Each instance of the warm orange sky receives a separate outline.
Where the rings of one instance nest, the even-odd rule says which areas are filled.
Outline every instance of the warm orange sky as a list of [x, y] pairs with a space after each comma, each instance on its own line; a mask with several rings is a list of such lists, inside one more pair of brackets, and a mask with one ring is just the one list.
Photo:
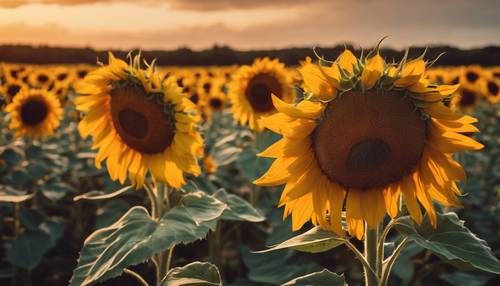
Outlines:
[[170, 49], [185, 45], [197, 49], [210, 47], [216, 43], [242, 49], [265, 48], [276, 48], [294, 46], [332, 45], [347, 42], [369, 47], [384, 35], [391, 35], [386, 45], [396, 47], [412, 45], [447, 44], [463, 47], [474, 47], [492, 44], [500, 45], [500, 0], [425, 0], [415, 1], [393, 0], [312, 0], [306, 1], [282, 0], [110, 0], [0, 0], [0, 44], [45, 44], [57, 46], [89, 46], [102, 49], [117, 48]]

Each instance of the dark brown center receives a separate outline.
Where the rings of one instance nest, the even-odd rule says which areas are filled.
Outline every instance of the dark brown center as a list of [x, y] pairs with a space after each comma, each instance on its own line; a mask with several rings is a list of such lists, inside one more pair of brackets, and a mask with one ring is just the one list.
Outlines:
[[12, 84], [14, 85], [10, 85], [7, 89], [7, 94], [11, 97], [9, 98], [13, 98], [20, 90], [21, 88], [22, 87], [17, 84]]
[[42, 83], [46, 83], [49, 79], [47, 75], [42, 75], [44, 74], [40, 75], [37, 78], [38, 82]]
[[479, 77], [475, 72], [470, 71], [466, 73], [466, 77], [468, 81], [472, 83], [476, 82]]
[[58, 75], [57, 78], [58, 80], [62, 81], [66, 79], [67, 78], [67, 74], [66, 73], [62, 73]]
[[209, 93], [211, 88], [211, 84], [209, 83], [205, 83], [203, 84], [203, 88], [205, 92], [205, 93]]
[[474, 91], [465, 88], [461, 90], [460, 106], [465, 106], [463, 107], [474, 105], [474, 104], [476, 101], [476, 96], [474, 92]]
[[172, 121], [168, 115], [164, 113], [163, 106], [157, 103], [152, 99], [147, 99], [144, 91], [135, 87], [120, 87], [111, 91], [111, 113], [113, 124], [123, 142], [131, 148], [142, 153], [151, 154], [162, 152], [171, 144], [174, 136], [175, 127]]
[[78, 72], [78, 77], [82, 79], [86, 76], [88, 72], [86, 70], [82, 70]]
[[42, 122], [46, 118], [48, 114], [48, 110], [47, 106], [43, 100], [37, 99], [31, 99], [22, 105], [20, 114], [23, 124], [31, 126], [34, 126]]
[[329, 103], [325, 111], [324, 118], [313, 133], [313, 149], [320, 168], [329, 179], [342, 184], [347, 188], [368, 189], [382, 187], [399, 180], [404, 176], [412, 172], [420, 159], [424, 148], [426, 137], [426, 124], [410, 100], [404, 97], [402, 93], [397, 91], [375, 92], [369, 91], [364, 93], [356, 91], [349, 91]]
[[493, 96], [497, 96], [499, 91], [499, 86], [494, 82], [490, 81], [487, 83], [487, 87], [490, 95]]
[[211, 109], [217, 110], [221, 109], [223, 104], [221, 100], [218, 98], [214, 98], [210, 99], [210, 106], [213, 108]]
[[258, 74], [251, 79], [248, 83], [245, 93], [247, 99], [254, 110], [254, 111], [264, 113], [274, 110], [274, 106], [272, 102], [271, 93], [280, 98], [281, 98], [283, 90], [281, 85], [277, 79], [273, 75], [266, 73], [261, 73], [263, 74]]
[[195, 93], [191, 95], [190, 100], [195, 104], [197, 104], [199, 101], [199, 97], [198, 93], [195, 92]]

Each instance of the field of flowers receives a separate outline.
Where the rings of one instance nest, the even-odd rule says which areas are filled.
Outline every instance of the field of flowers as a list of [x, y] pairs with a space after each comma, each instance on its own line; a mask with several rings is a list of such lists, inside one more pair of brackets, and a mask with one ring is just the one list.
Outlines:
[[0, 64], [0, 239], [0, 285], [10, 285], [170, 285], [500, 285], [500, 251], [500, 67], [463, 66], [443, 67], [422, 57], [390, 63], [374, 50], [357, 58], [347, 49], [336, 59], [306, 58], [295, 67], [287, 67], [276, 59], [258, 58], [250, 65], [177, 68], [158, 66], [135, 55], [121, 60], [111, 55], [97, 66], [81, 65], [44, 66], [7, 63]]

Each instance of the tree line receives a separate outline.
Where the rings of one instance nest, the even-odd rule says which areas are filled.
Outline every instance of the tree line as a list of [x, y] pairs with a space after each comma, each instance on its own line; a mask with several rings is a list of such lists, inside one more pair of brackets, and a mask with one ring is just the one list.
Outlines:
[[[168, 66], [198, 66], [248, 64], [252, 62], [254, 58], [266, 56], [279, 59], [288, 65], [296, 65], [307, 56], [314, 58], [315, 55], [311, 47], [242, 51], [236, 50], [226, 46], [214, 45], [212, 48], [198, 51], [185, 47], [174, 50], [147, 50], [141, 51], [145, 59], [150, 60], [156, 58], [159, 65]], [[88, 48], [71, 48], [40, 46], [16, 45], [0, 45], [0, 62], [11, 62], [31, 64], [95, 64], [98, 60], [107, 60], [107, 51]], [[410, 57], [417, 57], [426, 50], [426, 59], [433, 60], [443, 53], [445, 54], [437, 60], [436, 65], [445, 66], [478, 64], [484, 66], [500, 66], [500, 47], [492, 46], [470, 49], [461, 49], [449, 46], [433, 46], [428, 48], [422, 47], [411, 48], [409, 53]], [[334, 59], [344, 50], [344, 44], [333, 47], [316, 47], [315, 52], [326, 59]], [[403, 57], [405, 51], [387, 48], [380, 51], [388, 61], [393, 59], [397, 61]], [[129, 51], [114, 50], [115, 55], [124, 58]], [[361, 50], [348, 45], [359, 55]]]

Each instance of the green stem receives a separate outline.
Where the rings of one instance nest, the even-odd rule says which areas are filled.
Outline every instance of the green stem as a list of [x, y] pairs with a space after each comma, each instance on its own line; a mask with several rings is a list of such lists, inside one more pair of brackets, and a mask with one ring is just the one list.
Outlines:
[[362, 253], [357, 249], [355, 245], [353, 245], [350, 241], [346, 239], [345, 242], [346, 246], [352, 251], [361, 263], [362, 264], [365, 271], [367, 270], [371, 272], [371, 274], [376, 276], [375, 270], [370, 266]]
[[378, 261], [377, 249], [378, 249], [379, 227], [375, 228], [376, 229], [371, 229], [367, 226], [365, 226], [364, 251], [364, 256], [367, 262], [370, 267], [370, 270], [365, 268], [365, 286], [378, 286], [378, 278], [377, 273], [373, 271], [377, 271], [379, 262]]
[[[158, 183], [154, 185], [153, 193], [156, 193], [156, 219], [160, 219], [168, 211], [170, 202], [169, 201], [169, 189], [167, 185], [162, 183]], [[157, 254], [153, 259], [156, 259], [156, 272], [157, 284], [164, 278], [168, 271], [170, 267], [171, 263], [173, 250], [175, 248], [171, 247], [170, 248]]]
[[408, 237], [405, 237], [401, 242], [396, 248], [393, 253], [387, 260], [384, 264], [381, 280], [380, 286], [385, 286], [387, 285], [389, 276], [393, 265], [404, 247], [409, 241]]

